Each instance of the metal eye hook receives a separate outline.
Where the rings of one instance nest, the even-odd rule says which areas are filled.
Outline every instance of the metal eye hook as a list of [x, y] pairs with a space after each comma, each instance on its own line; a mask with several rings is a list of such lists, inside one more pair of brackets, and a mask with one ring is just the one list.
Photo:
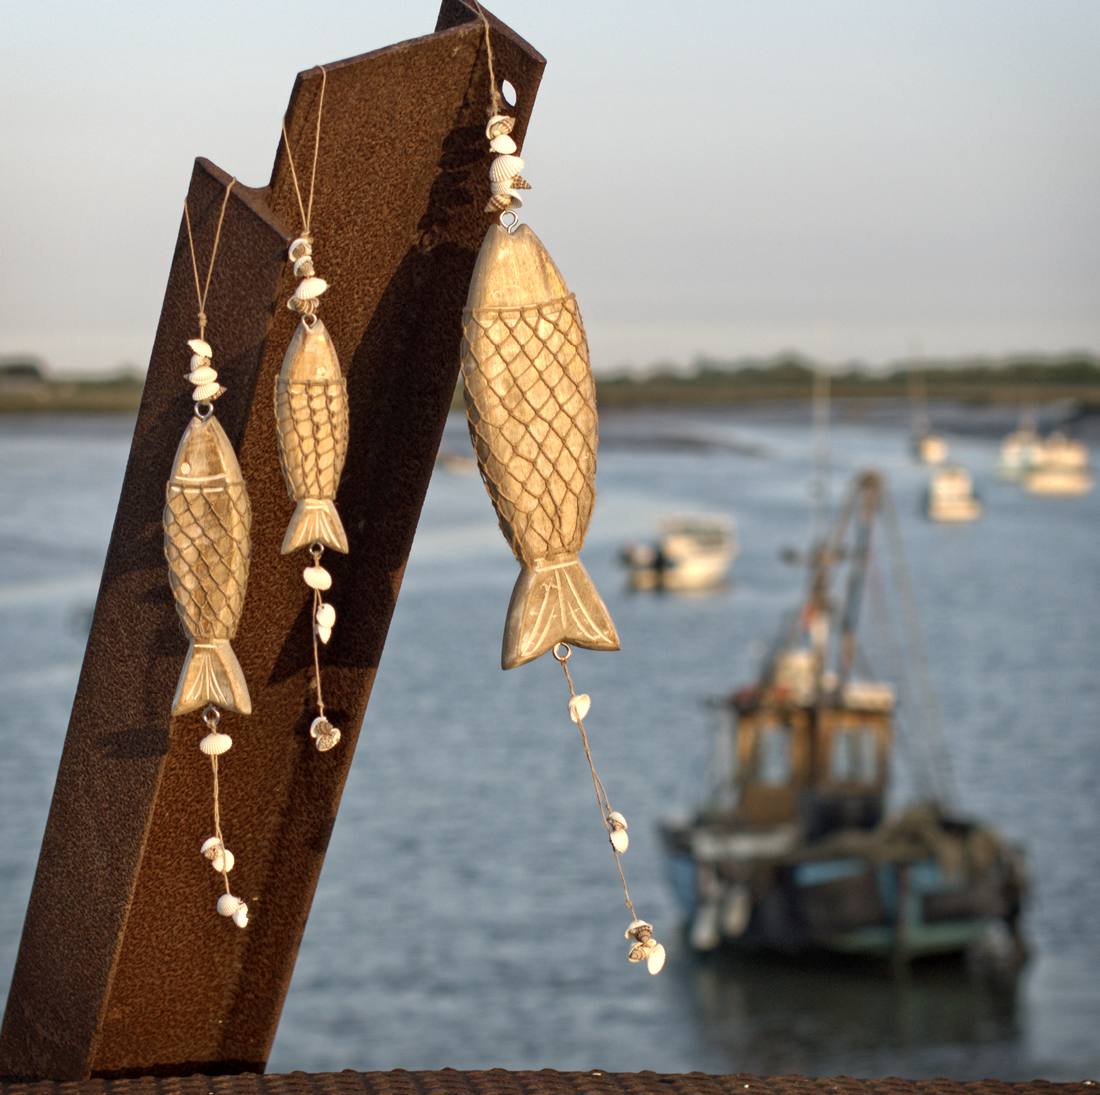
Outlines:
[[214, 409], [213, 403], [209, 401], [202, 401], [195, 404], [194, 412], [196, 417], [203, 421], [208, 420], [213, 413]]
[[[511, 234], [519, 224], [519, 216], [514, 210], [506, 209], [500, 213], [499, 221], [508, 233]], [[506, 217], [511, 219], [506, 221]]]

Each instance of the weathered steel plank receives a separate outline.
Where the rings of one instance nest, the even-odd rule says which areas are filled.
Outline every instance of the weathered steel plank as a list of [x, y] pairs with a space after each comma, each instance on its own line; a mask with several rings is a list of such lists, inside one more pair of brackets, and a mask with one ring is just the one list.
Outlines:
[[[351, 445], [338, 502], [353, 546], [349, 557], [328, 556], [341, 623], [325, 653], [325, 698], [345, 736], [337, 750], [319, 754], [307, 738], [311, 624], [300, 559], [278, 555], [290, 509], [276, 454], [271, 392], [296, 319], [283, 305], [293, 288], [284, 249], [299, 227], [287, 160], [280, 147], [267, 189], [233, 188], [207, 307], [217, 367], [229, 390], [217, 413], [238, 451], [253, 505], [253, 567], [236, 648], [255, 704], [251, 718], [225, 718], [236, 745], [222, 767], [227, 842], [239, 854], [233, 889], [247, 900], [254, 919], [245, 932], [212, 915], [217, 881], [197, 850], [210, 827], [210, 771], [195, 747], [202, 730], [196, 714], [171, 721], [168, 711], [185, 648], [167, 586], [160, 518], [171, 459], [190, 410], [184, 343], [194, 332], [195, 297], [186, 238], [181, 225], [0, 1039], [0, 1076], [61, 1080], [103, 1075], [263, 1070], [382, 651], [457, 376], [462, 307], [477, 248], [484, 232], [486, 71], [482, 27], [470, 4], [444, 0], [436, 33], [329, 66], [313, 217], [318, 271], [331, 282], [323, 312], [349, 381]], [[517, 135], [525, 130], [545, 61], [532, 48], [493, 19], [497, 73], [518, 88]], [[208, 255], [227, 175], [199, 159], [188, 190], [199, 256]], [[299, 163], [310, 156], [320, 73], [298, 75], [286, 120]]]

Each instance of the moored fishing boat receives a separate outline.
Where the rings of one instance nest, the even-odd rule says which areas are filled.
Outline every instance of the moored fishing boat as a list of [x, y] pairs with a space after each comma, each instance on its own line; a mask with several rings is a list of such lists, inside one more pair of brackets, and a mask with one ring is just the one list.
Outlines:
[[983, 507], [973, 488], [972, 477], [966, 469], [958, 465], [947, 465], [934, 470], [931, 474], [925, 497], [925, 511], [930, 520], [951, 523], [974, 521], [982, 515]]
[[718, 515], [697, 515], [669, 518], [662, 522], [656, 544], [631, 544], [623, 549], [621, 558], [629, 573], [630, 585], [637, 590], [661, 590], [683, 592], [713, 589], [724, 582], [737, 555], [738, 547], [735, 523], [727, 517]]
[[[856, 679], [854, 669], [865, 658], [856, 638], [871, 551], [872, 530], [883, 506], [884, 487], [877, 473], [859, 475], [831, 531], [809, 554], [809, 591], [753, 684], [715, 702], [722, 723], [711, 793], [690, 818], [662, 824], [672, 884], [685, 909], [692, 946], [702, 951], [724, 946], [794, 953], [819, 950], [908, 960], [930, 955], [960, 954], [998, 938], [1012, 955], [1023, 955], [1020, 920], [1027, 889], [1022, 852], [998, 833], [952, 808], [948, 762], [937, 734], [926, 736], [925, 796], [897, 814], [885, 812], [895, 738], [895, 691], [889, 683]], [[834, 599], [833, 586], [840, 570], [846, 570], [843, 600]], [[915, 649], [910, 658], [918, 669], [924, 657]]]

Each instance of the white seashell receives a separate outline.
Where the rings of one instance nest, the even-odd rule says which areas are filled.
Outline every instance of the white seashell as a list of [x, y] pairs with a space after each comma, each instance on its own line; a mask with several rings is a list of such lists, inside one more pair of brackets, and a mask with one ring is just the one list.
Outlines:
[[[246, 903], [241, 902], [232, 914], [233, 922], [240, 928], [245, 928], [249, 923], [248, 908]], [[657, 972], [651, 969], [651, 972]]]
[[196, 355], [202, 356], [208, 359], [212, 358], [213, 353], [210, 344], [203, 339], [197, 338], [188, 341], [187, 345], [192, 351]]
[[227, 917], [231, 917], [242, 904], [240, 899], [228, 893], [221, 895], [217, 902], [217, 914]]
[[591, 708], [591, 696], [585, 693], [581, 693], [572, 697], [568, 704], [569, 716], [574, 723], [578, 723], [586, 717]]
[[208, 860], [213, 858], [214, 854], [222, 849], [222, 842], [215, 836], [207, 839], [201, 847], [200, 852]]
[[517, 146], [512, 137], [507, 134], [500, 134], [492, 139], [490, 143], [490, 148], [492, 152], [499, 154], [507, 155], [514, 154], [517, 150]]
[[312, 253], [312, 240], [307, 237], [299, 237], [292, 241], [288, 249], [288, 257], [291, 262], [295, 262], [302, 257]]
[[191, 355], [190, 364], [190, 369], [193, 371], [210, 365], [212, 359], [210, 355], [205, 355], [196, 353]]
[[616, 853], [623, 854], [628, 850], [629, 844], [629, 836], [625, 830], [614, 830], [609, 835], [609, 839], [612, 846]]
[[631, 947], [628, 953], [628, 961], [631, 963], [638, 963], [647, 957], [646, 951], [643, 944], [635, 942]]
[[652, 935], [652, 925], [640, 919], [633, 920], [624, 934], [624, 938], [628, 939], [632, 938], [639, 939], [640, 935], [647, 934]]
[[219, 873], [227, 873], [233, 870], [235, 863], [235, 856], [228, 848], [223, 851], [217, 852], [211, 860], [211, 864], [214, 870]]
[[620, 829], [625, 830], [629, 828], [627, 821], [624, 815], [617, 811], [612, 811], [608, 816], [608, 820], [613, 829]]
[[305, 277], [297, 286], [294, 293], [294, 298], [298, 300], [313, 300], [320, 297], [328, 288], [328, 284], [324, 279], [317, 277]]
[[487, 123], [485, 133], [486, 138], [490, 140], [498, 136], [510, 134], [515, 124], [515, 118], [507, 115], [498, 114], [490, 117]]
[[192, 397], [194, 401], [199, 402], [208, 401], [218, 397], [224, 390], [216, 380], [213, 382], [199, 385], [193, 388]]
[[319, 625], [317, 627], [317, 635], [319, 639], [323, 644], [327, 644], [331, 638], [333, 628]]
[[314, 739], [317, 749], [322, 752], [330, 750], [337, 745], [341, 738], [341, 733], [339, 729], [331, 724], [324, 716], [317, 716], [310, 725], [310, 736]]
[[294, 262], [293, 269], [294, 276], [302, 278], [307, 277], [311, 277], [316, 273], [311, 255], [304, 255]]
[[524, 167], [524, 161], [521, 157], [514, 155], [502, 155], [495, 158], [490, 167], [489, 172], [490, 181], [508, 181], [521, 173]]
[[663, 945], [657, 944], [653, 949], [646, 959], [647, 969], [649, 974], [655, 976], [663, 969], [666, 961], [666, 952]]
[[232, 739], [229, 735], [216, 731], [208, 734], [201, 739], [199, 747], [204, 754], [210, 756], [218, 756], [228, 751], [232, 745]]
[[329, 572], [323, 567], [319, 565], [314, 565], [304, 569], [303, 574], [303, 579], [310, 588], [323, 591], [329, 589], [332, 584], [332, 578]]
[[190, 383], [197, 385], [206, 384], [216, 380], [218, 375], [216, 371], [208, 365], [202, 365], [188, 373], [186, 377]]
[[326, 627], [331, 629], [334, 625], [336, 618], [336, 612], [334, 606], [328, 603], [323, 603], [318, 606], [315, 619], [318, 627]]

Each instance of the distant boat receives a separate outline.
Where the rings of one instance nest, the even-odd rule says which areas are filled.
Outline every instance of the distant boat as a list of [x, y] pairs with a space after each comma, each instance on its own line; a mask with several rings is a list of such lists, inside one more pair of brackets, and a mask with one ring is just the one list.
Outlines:
[[930, 520], [941, 522], [967, 522], [975, 520], [981, 516], [983, 511], [982, 503], [974, 492], [971, 475], [966, 469], [958, 465], [947, 465], [932, 471], [925, 497], [925, 511]]
[[915, 434], [912, 439], [911, 446], [913, 455], [919, 462], [930, 465], [940, 465], [946, 461], [949, 450], [947, 443], [942, 436], [929, 432], [919, 434]]
[[668, 518], [661, 523], [659, 536], [655, 544], [632, 544], [624, 547], [621, 558], [629, 571], [631, 585], [635, 590], [700, 591], [715, 588], [724, 582], [738, 552], [736, 526], [730, 518], [718, 515], [695, 515]]
[[1094, 482], [1089, 465], [1089, 455], [1087, 447], [1081, 442], [1072, 440], [1061, 433], [1053, 433], [1041, 443], [1036, 460], [1027, 470], [1023, 478], [1023, 486], [1031, 493], [1042, 495], [1079, 496], [1092, 490]]
[[912, 414], [911, 441], [911, 451], [914, 458], [923, 464], [936, 465], [944, 463], [948, 455], [948, 446], [946, 441], [939, 435], [932, 432], [928, 409], [924, 376], [918, 373], [909, 373], [909, 398]]
[[1010, 480], [1021, 481], [1040, 460], [1042, 447], [1042, 439], [1033, 427], [1025, 425], [1015, 430], [1003, 439], [998, 470], [1001, 477]]
[[[934, 717], [925, 726], [928, 764], [914, 773], [926, 796], [898, 813], [886, 815], [886, 796], [894, 745], [895, 692], [889, 683], [857, 680], [852, 673], [863, 653], [857, 643], [857, 628], [871, 555], [872, 530], [883, 508], [884, 487], [876, 472], [859, 475], [833, 527], [810, 551], [808, 592], [752, 684], [714, 702], [723, 716], [707, 799], [687, 820], [666, 820], [662, 826], [672, 885], [684, 908], [692, 947], [704, 951], [721, 947], [795, 954], [817, 950], [903, 961], [927, 956], [960, 954], [989, 948], [994, 940], [1012, 961], [1024, 957], [1020, 917], [1028, 891], [1022, 851], [988, 827], [952, 809], [949, 769]], [[923, 669], [923, 653], [912, 631], [908, 661]], [[897, 555], [901, 543], [888, 505], [889, 527]], [[903, 604], [911, 611], [908, 582]], [[926, 691], [926, 713], [935, 709]]]

